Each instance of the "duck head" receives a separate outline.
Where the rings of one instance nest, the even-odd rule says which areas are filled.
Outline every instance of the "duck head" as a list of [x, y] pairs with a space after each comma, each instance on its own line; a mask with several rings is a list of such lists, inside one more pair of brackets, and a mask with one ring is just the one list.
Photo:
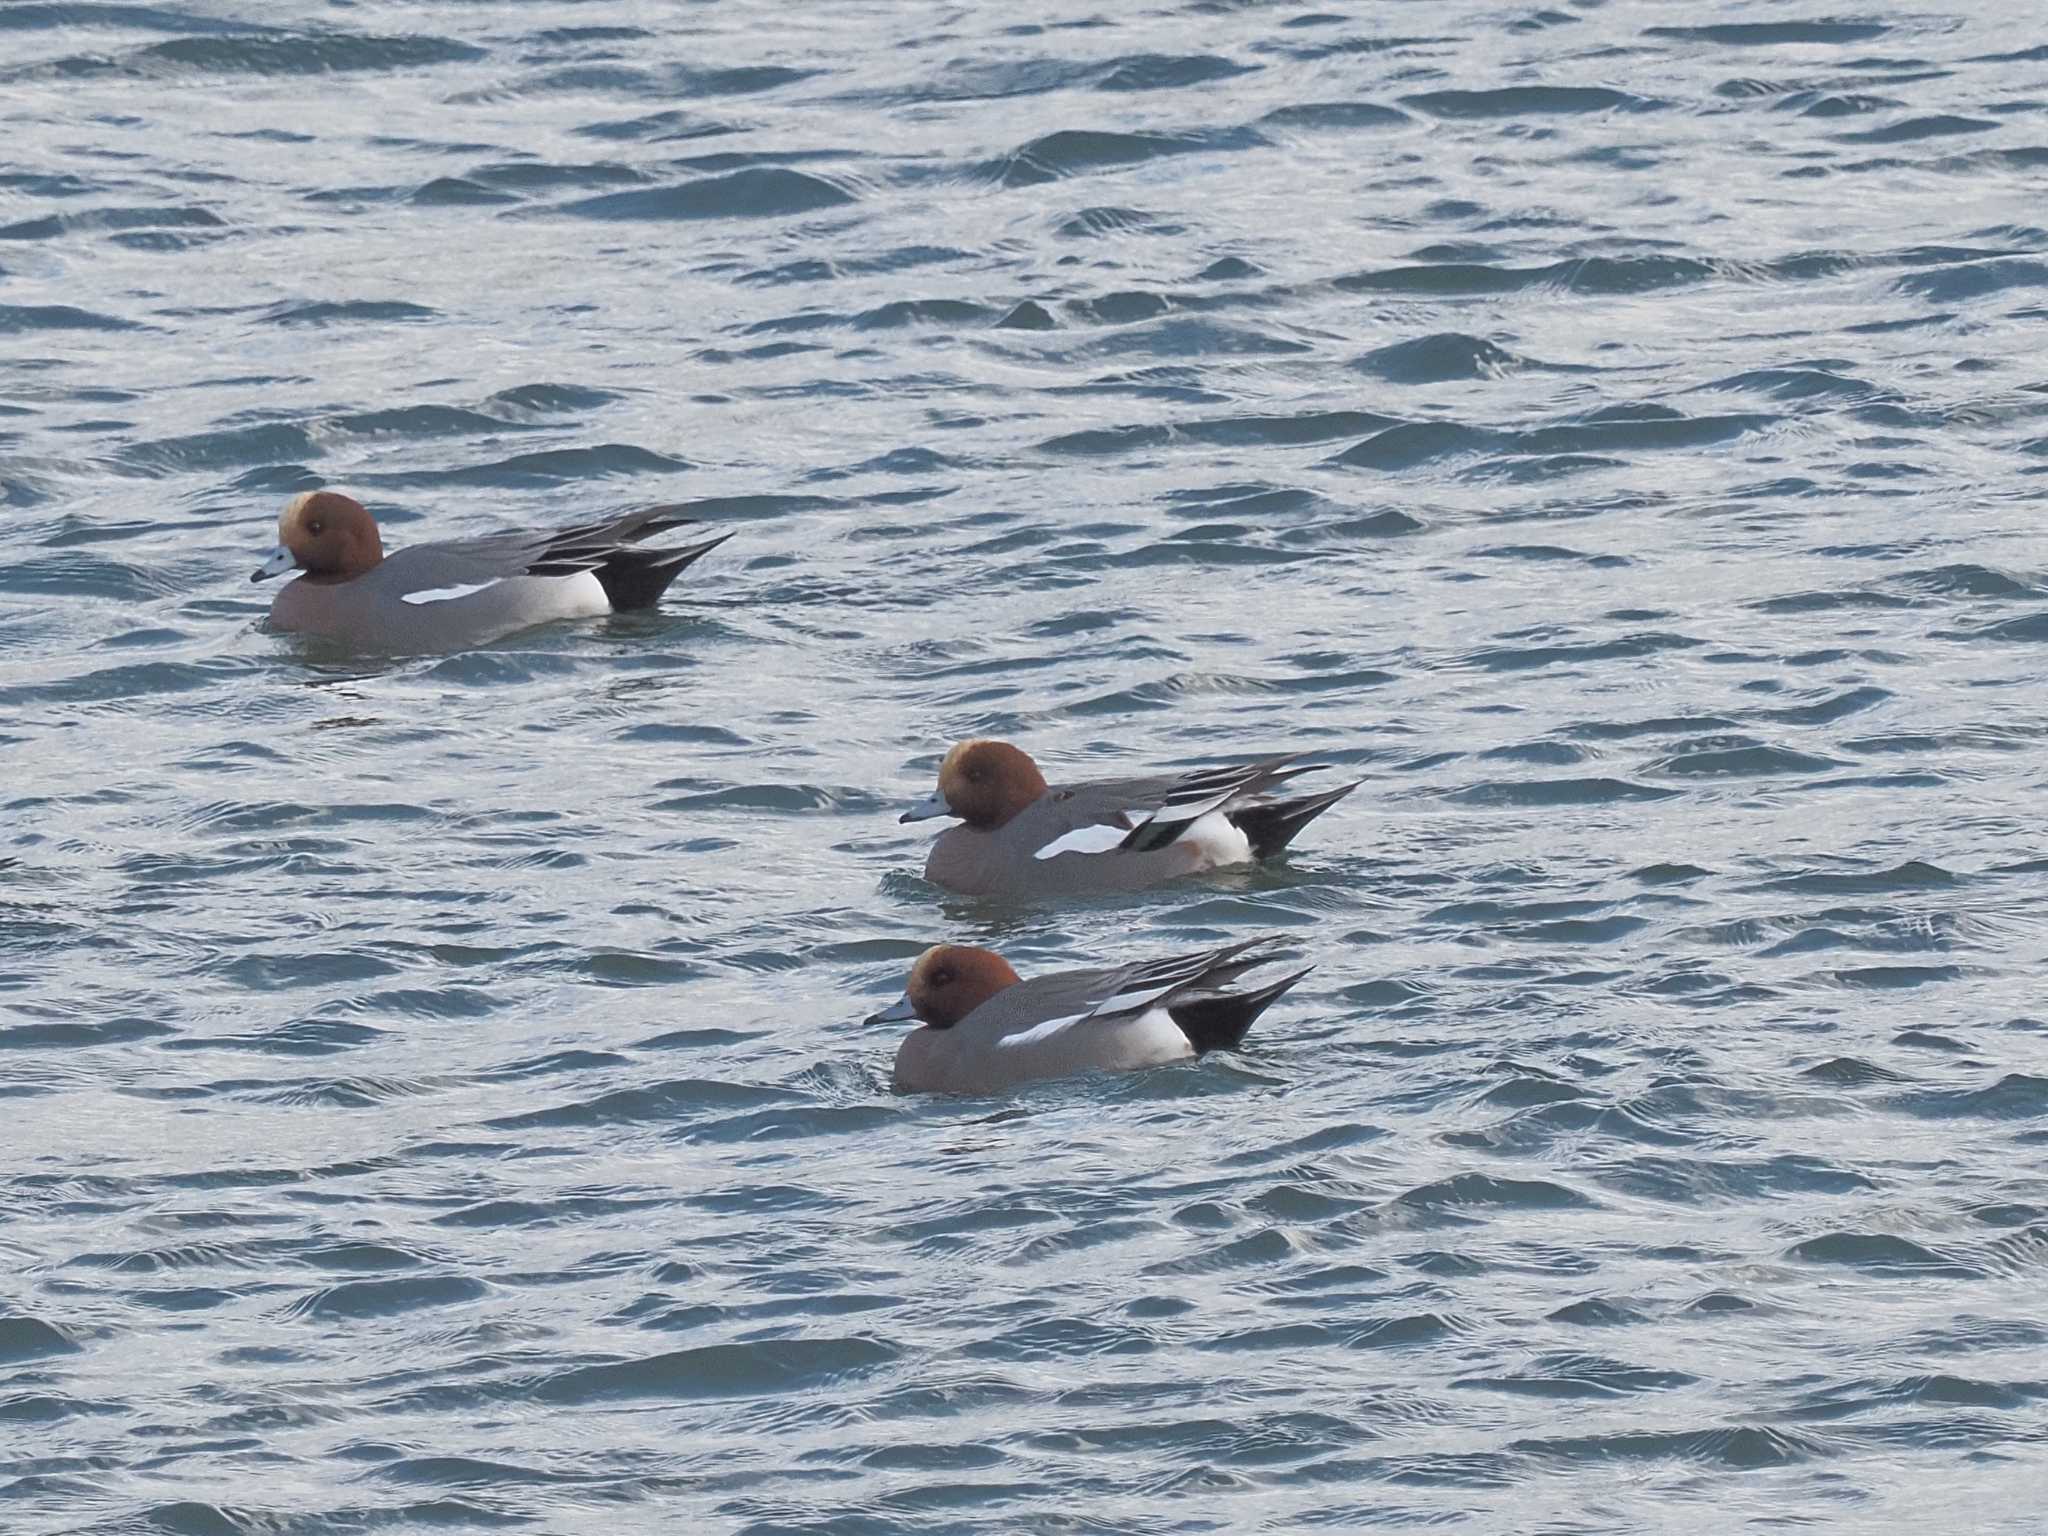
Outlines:
[[337, 582], [353, 579], [375, 567], [384, 556], [375, 519], [359, 501], [338, 492], [323, 490], [296, 495], [286, 505], [279, 518], [277, 546], [266, 561], [252, 574], [251, 581], [260, 581], [295, 568], [313, 580]]
[[998, 993], [1019, 981], [1017, 973], [1001, 956], [989, 950], [970, 946], [940, 945], [927, 949], [913, 965], [904, 997], [896, 1004], [868, 1018], [867, 1023], [917, 1020], [936, 1029], [947, 1029], [960, 1022]]
[[998, 829], [1045, 794], [1048, 784], [1030, 755], [1010, 743], [989, 739], [976, 739], [959, 743], [949, 751], [940, 768], [937, 791], [931, 798], [901, 815], [899, 822], [906, 823], [938, 816], [953, 816], [980, 832]]

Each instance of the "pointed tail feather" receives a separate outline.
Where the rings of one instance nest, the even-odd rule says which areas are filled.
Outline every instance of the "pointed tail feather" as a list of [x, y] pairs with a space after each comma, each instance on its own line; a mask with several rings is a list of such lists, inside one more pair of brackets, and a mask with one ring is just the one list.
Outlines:
[[1326, 765], [1300, 762], [1302, 754], [1292, 753], [1244, 764], [1198, 771], [1181, 777], [1168, 790], [1163, 802], [1134, 827], [1120, 846], [1127, 851], [1147, 852], [1168, 846], [1204, 816], [1244, 797], [1260, 794], [1283, 782]]
[[682, 571], [734, 535], [727, 533], [696, 545], [665, 549], [628, 548], [612, 552], [591, 571], [603, 588], [615, 612], [652, 608]]
[[1231, 806], [1227, 812], [1229, 819], [1247, 835], [1254, 860], [1263, 860], [1285, 850], [1293, 839], [1310, 821], [1357, 788], [1362, 781], [1354, 781], [1322, 794], [1298, 799]]
[[1089, 1018], [1140, 1011], [1182, 993], [1205, 995], [1249, 969], [1266, 962], [1270, 955], [1248, 953], [1285, 942], [1274, 936], [1261, 936], [1212, 950], [1174, 956], [1150, 962], [1141, 962], [1102, 974], [1102, 992], [1092, 1005]]
[[1310, 965], [1256, 991], [1230, 994], [1206, 994], [1169, 1001], [1168, 1013], [1200, 1055], [1219, 1048], [1236, 1048], [1261, 1013], [1314, 969]]

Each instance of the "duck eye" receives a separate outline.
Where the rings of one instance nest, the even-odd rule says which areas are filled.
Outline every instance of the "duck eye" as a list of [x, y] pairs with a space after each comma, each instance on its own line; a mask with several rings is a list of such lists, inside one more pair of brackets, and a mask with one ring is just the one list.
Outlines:
[[953, 972], [948, 968], [941, 968], [934, 972], [932, 979], [934, 985], [941, 986], [950, 985], [954, 978]]
[[308, 531], [312, 534], [317, 536], [323, 532], [324, 524], [318, 520], [314, 520], [308, 524]]

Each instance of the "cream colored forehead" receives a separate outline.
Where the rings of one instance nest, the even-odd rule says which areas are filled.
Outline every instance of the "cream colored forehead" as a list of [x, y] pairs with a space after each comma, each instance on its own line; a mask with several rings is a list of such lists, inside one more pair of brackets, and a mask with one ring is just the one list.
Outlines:
[[963, 771], [971, 759], [976, 765], [1001, 770], [1009, 766], [1019, 754], [1004, 743], [990, 739], [982, 738], [960, 742], [953, 747], [941, 765], [941, 772]]
[[287, 519], [294, 518], [298, 516], [316, 493], [312, 491], [299, 493], [291, 498], [286, 504], [281, 515]]
[[949, 965], [957, 972], [971, 968], [977, 959], [974, 951], [959, 946], [942, 944], [927, 949], [919, 958], [914, 967], [914, 974], [928, 980], [934, 971]]

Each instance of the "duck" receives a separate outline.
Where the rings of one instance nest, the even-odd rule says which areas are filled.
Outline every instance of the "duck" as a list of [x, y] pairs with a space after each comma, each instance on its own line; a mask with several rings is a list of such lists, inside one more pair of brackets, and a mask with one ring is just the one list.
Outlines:
[[1216, 1049], [1237, 1049], [1257, 1017], [1314, 969], [1309, 965], [1249, 991], [1231, 988], [1241, 974], [1275, 959], [1282, 940], [1268, 935], [1216, 948], [1112, 967], [1070, 970], [1021, 979], [1004, 957], [989, 949], [948, 943], [927, 948], [913, 964], [903, 999], [868, 1018], [868, 1024], [917, 1020], [922, 1025], [905, 1036], [894, 1059], [893, 1080], [898, 1091], [967, 1095], [997, 1094], [1023, 1083], [1090, 1072], [1134, 1070], [1193, 1059]]
[[1277, 786], [1323, 767], [1291, 754], [1171, 776], [1139, 777], [1051, 786], [1030, 754], [1010, 742], [983, 738], [959, 742], [943, 758], [934, 795], [900, 815], [900, 824], [947, 816], [959, 821], [936, 838], [926, 859], [925, 880], [965, 895], [1041, 898], [1138, 890], [1204, 871], [1270, 859], [1285, 849], [1306, 824], [1359, 787], [1357, 779], [1317, 795], [1289, 798], [1271, 794]]
[[274, 630], [315, 636], [365, 650], [395, 653], [446, 652], [475, 646], [540, 623], [651, 608], [681, 572], [732, 536], [728, 533], [694, 544], [654, 549], [638, 547], [653, 535], [699, 524], [672, 506], [660, 506], [606, 520], [549, 531], [516, 531], [457, 541], [427, 542], [386, 553], [375, 519], [360, 500], [325, 488], [292, 496], [279, 517], [277, 546], [250, 579], [255, 582], [297, 571], [272, 602], [268, 621]]

